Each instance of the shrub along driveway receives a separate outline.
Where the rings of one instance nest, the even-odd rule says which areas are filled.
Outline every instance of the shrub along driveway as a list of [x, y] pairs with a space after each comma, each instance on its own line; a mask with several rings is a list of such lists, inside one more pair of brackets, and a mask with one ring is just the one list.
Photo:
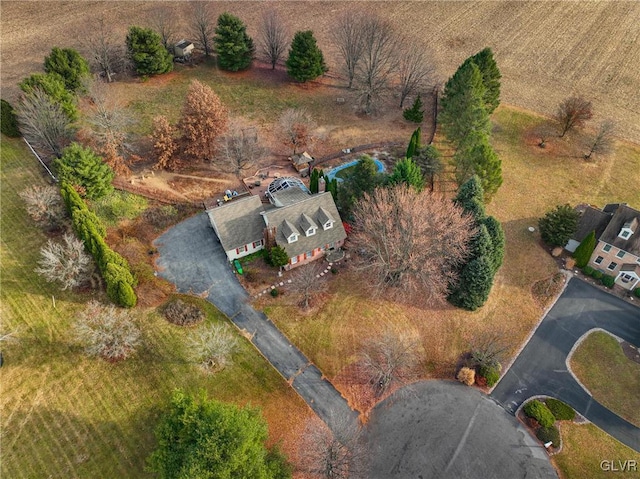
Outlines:
[[[581, 387], [568, 370], [567, 356], [578, 339], [592, 328], [601, 328], [635, 345], [640, 345], [640, 308], [626, 302], [592, 286], [578, 278], [572, 278], [561, 296], [546, 316], [526, 346], [490, 395], [512, 413], [527, 399], [535, 395], [548, 395], [566, 402], [593, 423], [629, 447], [640, 452], [640, 429], [612, 412], [593, 399], [590, 394]], [[640, 391], [629, 391], [628, 394], [640, 394]]]
[[329, 381], [323, 378], [321, 371], [308, 360], [277, 328], [264, 314], [253, 309], [248, 303], [248, 294], [237, 280], [221, 246], [217, 241], [206, 214], [200, 213], [171, 228], [154, 242], [160, 254], [156, 264], [162, 277], [175, 284], [179, 292], [193, 294], [204, 297], [226, 315], [239, 329], [247, 334], [254, 345], [294, 388], [323, 421], [332, 427], [333, 418], [347, 417], [355, 421], [358, 414], [349, 408], [346, 401]]

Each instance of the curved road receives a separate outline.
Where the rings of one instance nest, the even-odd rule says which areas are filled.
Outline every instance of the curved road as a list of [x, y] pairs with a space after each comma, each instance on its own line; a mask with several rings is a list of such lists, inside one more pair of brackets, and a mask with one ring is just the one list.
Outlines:
[[[526, 346], [490, 395], [512, 414], [527, 399], [536, 395], [548, 395], [566, 402], [589, 420], [612, 436], [633, 449], [640, 452], [640, 429], [609, 410], [592, 398], [590, 394], [581, 387], [568, 370], [566, 362], [567, 356], [578, 339], [592, 328], [601, 328], [635, 345], [640, 345], [640, 308], [628, 303], [577, 278], [572, 278], [556, 303], [543, 320]], [[640, 391], [629, 391], [630, 395], [639, 395]]]
[[207, 214], [202, 212], [174, 226], [153, 242], [160, 254], [156, 263], [160, 276], [175, 284], [180, 293], [190, 293], [204, 297], [226, 315], [239, 329], [249, 333], [251, 342], [292, 386], [323, 421], [333, 430], [334, 418], [351, 418], [355, 423], [358, 414], [349, 407], [346, 401], [330, 382], [323, 378], [321, 371], [308, 360], [277, 328], [264, 314], [253, 309], [248, 302], [248, 294], [237, 280], [228, 260], [210, 225]]

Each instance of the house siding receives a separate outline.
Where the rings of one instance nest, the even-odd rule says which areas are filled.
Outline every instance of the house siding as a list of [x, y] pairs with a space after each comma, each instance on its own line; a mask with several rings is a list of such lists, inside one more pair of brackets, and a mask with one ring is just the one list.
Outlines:
[[[230, 262], [236, 259], [241, 258], [248, 255], [260, 250], [264, 249], [263, 241], [256, 241], [234, 249], [225, 252]], [[244, 251], [241, 250], [244, 248]]]
[[[311, 256], [307, 257], [305, 253], [290, 258], [289, 264], [284, 269], [289, 270], [307, 264], [324, 257], [325, 253], [330, 249], [326, 247], [318, 247], [311, 250]], [[345, 240], [341, 240], [334, 243], [334, 248], [340, 248], [343, 244]], [[297, 262], [293, 262], [293, 258], [297, 258]]]
[[[618, 278], [621, 269], [624, 264], [638, 264], [640, 257], [637, 256], [626, 251], [623, 258], [620, 258], [616, 255], [621, 251], [625, 251], [613, 246], [608, 252], [603, 249], [607, 244], [607, 242], [599, 241], [590, 259], [589, 264], [592, 267], [604, 273]], [[614, 269], [609, 269], [609, 265], [613, 262], [617, 264]], [[602, 261], [598, 264], [594, 261], [599, 257], [603, 257]], [[629, 289], [631, 285], [620, 283], [617, 283], [628, 289]]]

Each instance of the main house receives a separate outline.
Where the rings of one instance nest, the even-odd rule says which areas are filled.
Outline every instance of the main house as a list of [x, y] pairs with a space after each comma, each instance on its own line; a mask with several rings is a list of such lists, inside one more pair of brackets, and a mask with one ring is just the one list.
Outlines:
[[279, 178], [270, 184], [266, 194], [270, 204], [263, 204], [259, 197], [254, 195], [227, 203], [207, 210], [210, 222], [227, 256], [230, 261], [263, 249], [267, 243], [267, 239], [284, 249], [289, 258], [288, 269], [322, 258], [327, 252], [340, 248], [346, 238], [346, 233], [330, 191], [311, 195], [300, 180], [293, 178]]
[[579, 244], [591, 231], [595, 231], [597, 244], [588, 265], [606, 274], [614, 276], [617, 284], [628, 290], [632, 290], [640, 286], [640, 212], [624, 203], [619, 204], [608, 204], [601, 211], [588, 205], [577, 208], [581, 214], [577, 232], [565, 248], [573, 252]]

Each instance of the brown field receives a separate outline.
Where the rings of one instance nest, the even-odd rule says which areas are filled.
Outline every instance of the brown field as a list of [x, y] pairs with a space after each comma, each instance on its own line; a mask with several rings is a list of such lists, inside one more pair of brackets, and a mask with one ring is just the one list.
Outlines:
[[[613, 118], [617, 122], [619, 137], [640, 142], [640, 68], [640, 2], [587, 2], [526, 2], [367, 2], [366, 10], [375, 10], [388, 17], [399, 27], [411, 26], [411, 31], [421, 32], [424, 45], [433, 52], [439, 82], [447, 79], [465, 58], [486, 46], [493, 48], [502, 73], [502, 101], [547, 115], [552, 114], [560, 100], [571, 94], [581, 94], [593, 101], [597, 118]], [[148, 24], [149, 15], [159, 2], [123, 2], [57, 1], [35, 2], [2, 1], [1, 82], [4, 97], [13, 98], [17, 93], [16, 83], [25, 76], [41, 69], [42, 61], [52, 46], [82, 48], [81, 37], [88, 20], [102, 14], [122, 38], [130, 24]], [[268, 2], [275, 5], [287, 20], [291, 30], [313, 29], [331, 70], [329, 74], [336, 74], [336, 56], [330, 41], [329, 28], [333, 19], [344, 12], [363, 7], [363, 3], [347, 2], [282, 2]], [[263, 6], [254, 2], [215, 2], [214, 13], [229, 11], [240, 16], [247, 24], [250, 35], [256, 36]], [[180, 36], [189, 37], [187, 25], [189, 9], [185, 2], [161, 2], [173, 4]]]

